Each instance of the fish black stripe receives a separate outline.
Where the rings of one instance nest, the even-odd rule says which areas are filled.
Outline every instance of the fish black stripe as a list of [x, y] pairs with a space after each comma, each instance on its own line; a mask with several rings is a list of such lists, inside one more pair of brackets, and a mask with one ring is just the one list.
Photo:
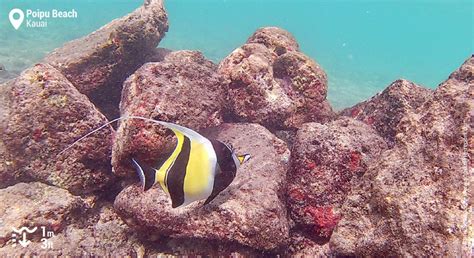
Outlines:
[[211, 141], [213, 148], [216, 154], [218, 164], [222, 171], [234, 171], [235, 174], [236, 168], [234, 161], [232, 157], [232, 152], [227, 145], [217, 140], [211, 140], [213, 139], [209, 140]]
[[183, 136], [184, 140], [183, 141], [181, 150], [173, 164], [167, 174], [166, 180], [170, 196], [172, 200], [172, 207], [175, 208], [183, 204], [185, 199], [184, 192], [184, 181], [186, 173], [186, 168], [189, 161], [191, 146], [190, 140], [187, 136]]
[[211, 195], [207, 198], [204, 204], [208, 204], [210, 202], [221, 192], [230, 185], [235, 177], [237, 168], [232, 157], [232, 151], [226, 145], [221, 142], [217, 140], [210, 140], [212, 144], [214, 150], [216, 154], [218, 166], [216, 168], [214, 181], [213, 188]]
[[[169, 151], [169, 152], [163, 154], [160, 158], [155, 161], [155, 163], [154, 167], [158, 168], [162, 169], [161, 168], [164, 164], [169, 158], [172, 155], [173, 151]], [[165, 175], [164, 181], [163, 183], [166, 188], [167, 188], [167, 172], [166, 170]], [[170, 168], [172, 165], [171, 163], [171, 165]]]

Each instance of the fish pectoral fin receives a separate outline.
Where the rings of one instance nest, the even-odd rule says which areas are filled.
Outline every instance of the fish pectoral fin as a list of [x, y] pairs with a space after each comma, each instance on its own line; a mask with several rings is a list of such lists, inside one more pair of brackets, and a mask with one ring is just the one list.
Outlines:
[[149, 189], [155, 184], [156, 178], [156, 169], [153, 168], [132, 158], [132, 161], [136, 169], [138, 175], [140, 179], [141, 185], [144, 191], [148, 190]]

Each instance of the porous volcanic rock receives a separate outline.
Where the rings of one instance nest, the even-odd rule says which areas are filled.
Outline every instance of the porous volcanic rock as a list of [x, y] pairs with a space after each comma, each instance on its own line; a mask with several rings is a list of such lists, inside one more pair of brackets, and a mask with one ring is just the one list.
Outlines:
[[[153, 257], [165, 254], [175, 256], [196, 256], [217, 257], [215, 256], [224, 257], [254, 257], [267, 255], [268, 256], [275, 253], [261, 251], [242, 245], [235, 243], [221, 243], [214, 241], [210, 241], [206, 239], [191, 239], [158, 237], [156, 241], [146, 243], [146, 255]], [[155, 239], [154, 235], [148, 236], [149, 239]]]
[[292, 150], [292, 164], [290, 172], [288, 173], [287, 200], [291, 217], [299, 226], [311, 231], [313, 236], [328, 239], [341, 216], [340, 208], [345, 200], [347, 194], [351, 188], [351, 180], [364, 174], [369, 164], [378, 158], [387, 147], [385, 141], [369, 126], [352, 118], [342, 117], [326, 124], [312, 123], [306, 123], [298, 130]]
[[[166, 55], [162, 62], [147, 63], [126, 80], [123, 91], [122, 100], [120, 106], [122, 116], [141, 116], [158, 120], [173, 122], [197, 130], [217, 125], [222, 122], [222, 111], [225, 99], [225, 90], [222, 83], [222, 79], [216, 72], [217, 66], [207, 59], [198, 51], [176, 51]], [[122, 176], [135, 174], [134, 170], [130, 163], [131, 157], [137, 157], [146, 162], [155, 162], [162, 156], [174, 148], [173, 133], [160, 126], [140, 120], [133, 119], [122, 121], [118, 130], [115, 145], [114, 143], [112, 162], [115, 173]]]
[[267, 48], [273, 52], [278, 56], [290, 51], [299, 51], [299, 46], [296, 40], [291, 33], [285, 30], [278, 27], [263, 27], [254, 32], [254, 33], [247, 41], [247, 43], [254, 43], [263, 44]]
[[332, 109], [326, 99], [327, 89], [327, 78], [325, 73], [318, 64], [298, 50], [298, 45], [293, 37], [286, 31], [276, 28], [261, 28], [249, 38], [248, 42], [228, 55], [219, 65], [219, 73], [223, 75], [228, 86], [229, 120], [259, 123], [273, 129], [293, 129], [299, 127], [302, 123], [311, 121], [324, 122], [331, 120], [334, 116]]
[[331, 254], [328, 243], [323, 244], [314, 241], [309, 237], [303, 233], [299, 231], [291, 232], [290, 244], [286, 251], [285, 256], [292, 257], [300, 257], [298, 258], [307, 257], [316, 257], [320, 258], [325, 257], [334, 257]]
[[118, 115], [118, 107], [123, 81], [146, 61], [148, 56], [153, 54], [156, 47], [168, 29], [167, 15], [163, 5], [163, 0], [145, 0], [144, 4], [133, 12], [121, 18], [114, 20], [92, 33], [82, 38], [74, 40], [55, 50], [46, 57], [44, 62], [51, 64], [65, 75], [81, 93], [85, 94], [105, 113], [111, 117]]
[[394, 82], [388, 86], [385, 90], [369, 99], [354, 106], [343, 110], [340, 114], [362, 121], [376, 129], [379, 134], [383, 136], [392, 148], [395, 144], [395, 139], [397, 132], [396, 128], [401, 119], [406, 115], [413, 112], [427, 100], [430, 98], [433, 91], [406, 80], [401, 79]]
[[[4, 140], [0, 139], [0, 188], [14, 184], [19, 176], [18, 171], [13, 171], [9, 168], [12, 164], [12, 158], [5, 145]], [[10, 111], [8, 92], [10, 88], [7, 84], [0, 84], [0, 130], [8, 123]], [[4, 126], [1, 126], [3, 124]]]
[[283, 141], [278, 139], [262, 126], [255, 124], [225, 124], [207, 131], [208, 137], [231, 143], [235, 147], [238, 153], [249, 153], [253, 157], [240, 167], [232, 184], [207, 205], [203, 207], [203, 201], [193, 203], [185, 207], [173, 209], [169, 198], [165, 192], [156, 186], [145, 192], [137, 185], [133, 185], [123, 190], [117, 197], [114, 205], [118, 213], [131, 225], [150, 234], [162, 235], [175, 238], [215, 240], [219, 243], [234, 242], [262, 250], [272, 250], [284, 246], [288, 238], [289, 230], [285, 205], [282, 199], [283, 184], [285, 180], [290, 153]]
[[394, 148], [383, 153], [379, 161], [371, 165], [359, 182], [355, 183], [342, 209], [343, 216], [330, 240], [330, 247], [337, 255], [374, 256], [413, 256], [417, 257], [436, 256], [468, 257], [472, 255], [473, 223], [472, 219], [473, 203], [472, 197], [473, 191], [472, 155], [474, 148], [473, 132], [474, 94], [474, 57], [470, 57], [465, 63], [434, 91], [433, 96], [420, 107], [418, 112], [408, 113], [398, 124], [397, 144]]
[[[67, 190], [37, 182], [32, 183], [20, 183], [0, 190], [0, 219], [1, 224], [0, 231], [0, 246], [4, 245], [11, 240], [14, 228], [18, 230], [22, 227], [36, 228], [39, 233], [41, 226], [46, 226], [48, 230], [59, 231], [63, 229], [69, 222], [70, 217], [75, 215], [88, 209], [88, 206], [82, 198], [71, 195]], [[21, 234], [17, 234], [18, 238], [17, 240], [21, 240]]]
[[113, 178], [111, 171], [110, 160], [112, 127], [107, 127], [92, 135], [66, 151], [61, 153], [66, 147], [80, 137], [95, 128], [107, 122], [106, 118], [98, 111], [85, 95], [81, 94], [61, 73], [51, 66], [46, 64], [37, 64], [32, 68], [25, 71], [17, 78], [0, 87], [0, 134], [0, 154], [3, 158], [0, 167], [0, 186], [4, 187], [19, 181], [40, 181], [67, 189], [75, 193], [86, 193], [100, 189], [107, 185]]
[[[114, 211], [110, 204], [95, 209], [75, 211], [74, 215], [66, 218], [73, 223], [63, 228], [52, 227], [48, 225], [45, 226], [46, 231], [53, 230], [55, 236], [49, 237], [43, 237], [41, 227], [33, 234], [29, 234], [28, 237], [31, 242], [26, 248], [18, 245], [14, 246], [12, 240], [7, 241], [0, 249], [0, 255], [9, 255], [13, 254], [27, 256], [73, 256], [77, 257], [104, 256], [135, 256], [142, 257], [147, 251], [145, 245], [140, 242], [137, 237]], [[43, 209], [44, 205], [51, 205], [48, 202], [35, 204], [35, 202], [29, 211], [36, 212], [33, 208]], [[69, 197], [63, 193], [59, 195], [48, 196], [47, 200], [60, 197], [68, 197], [61, 202], [67, 201]], [[52, 243], [51, 248], [45, 248], [45, 242], [40, 239], [47, 239], [48, 243]], [[67, 207], [59, 206], [59, 210], [53, 210], [55, 213]], [[50, 211], [51, 206], [45, 210]], [[45, 225], [40, 223], [38, 225]]]

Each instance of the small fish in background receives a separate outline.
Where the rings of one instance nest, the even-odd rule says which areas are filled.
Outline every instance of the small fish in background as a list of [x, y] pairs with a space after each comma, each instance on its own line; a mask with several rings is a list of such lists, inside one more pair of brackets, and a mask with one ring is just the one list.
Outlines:
[[143, 163], [137, 158], [133, 158], [132, 161], [137, 171], [144, 191], [159, 183], [163, 190], [168, 193], [172, 201], [172, 207], [175, 208], [185, 206], [195, 201], [205, 200], [204, 205], [212, 201], [217, 195], [228, 187], [234, 179], [238, 168], [245, 162], [250, 159], [250, 155], [246, 154], [240, 155], [236, 154], [232, 146], [217, 140], [209, 139], [190, 129], [176, 124], [135, 116], [128, 116], [115, 119], [95, 129], [77, 140], [62, 151], [58, 155], [64, 152], [80, 141], [84, 139], [93, 133], [118, 120], [133, 119], [138, 119], [159, 124], [173, 131], [178, 140], [175, 149], [167, 159], [160, 166], [156, 167]]

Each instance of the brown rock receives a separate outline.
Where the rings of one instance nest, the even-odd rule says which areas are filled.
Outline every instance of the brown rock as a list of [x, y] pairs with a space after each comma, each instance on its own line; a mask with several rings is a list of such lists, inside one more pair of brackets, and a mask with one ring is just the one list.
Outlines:
[[9, 115], [11, 112], [9, 102], [9, 91], [10, 87], [6, 84], [0, 84], [0, 132], [2, 132], [2, 138], [0, 138], [0, 189], [10, 185], [14, 184], [20, 176], [19, 171], [10, 169], [13, 164], [13, 158], [6, 148], [3, 138], [3, 132], [2, 130], [9, 121]]
[[248, 43], [235, 50], [220, 63], [219, 71], [224, 77], [229, 88], [229, 100], [231, 120], [259, 123], [274, 129], [281, 129], [296, 128], [305, 122], [312, 121], [325, 122], [331, 120], [334, 114], [326, 99], [327, 87], [327, 76], [317, 63], [298, 51], [298, 45], [292, 36], [286, 31], [276, 28], [261, 28], [249, 39]]
[[295, 113], [290, 115], [286, 122], [290, 126], [296, 127], [304, 123], [309, 121], [326, 122], [332, 119], [334, 115], [331, 107], [326, 99], [327, 91], [327, 78], [325, 73], [319, 65], [303, 54], [299, 52], [289, 52], [278, 57], [273, 64], [273, 68], [274, 76], [277, 81], [281, 85], [296, 107]]
[[247, 43], [257, 43], [265, 45], [268, 49], [278, 56], [290, 51], [299, 51], [299, 46], [295, 38], [287, 31], [283, 29], [276, 27], [264, 27], [257, 30], [247, 41]]
[[287, 192], [289, 209], [292, 219], [300, 226], [311, 232], [314, 237], [328, 239], [341, 216], [340, 209], [351, 187], [351, 180], [364, 174], [369, 164], [378, 158], [381, 153], [387, 148], [385, 141], [369, 126], [352, 119], [343, 117], [338, 120], [333, 121], [324, 125], [317, 123], [306, 123], [298, 130], [292, 150], [292, 168], [288, 176]]
[[[165, 121], [170, 121], [197, 130], [220, 124], [222, 120], [222, 109], [224, 104], [225, 94], [221, 78], [216, 72], [216, 66], [211, 62], [205, 59], [201, 53], [196, 51], [178, 51], [166, 55], [163, 62], [147, 63], [125, 81], [120, 109], [122, 116], [129, 116], [134, 115], [147, 117]], [[136, 174], [131, 166], [130, 161], [133, 156], [138, 157], [145, 161], [156, 162], [157, 158], [174, 149], [173, 134], [162, 127], [139, 120], [127, 120], [122, 122], [117, 132], [116, 141], [114, 145], [112, 161], [115, 173], [122, 176]]]
[[[89, 201], [70, 195], [64, 190], [39, 183], [21, 184], [12, 191], [7, 188], [0, 191], [8, 191], [5, 197], [16, 198], [17, 202], [5, 208], [5, 217], [7, 221], [19, 225], [19, 221], [26, 221], [31, 230], [36, 225], [38, 230], [31, 234], [27, 234], [27, 238], [30, 242], [27, 247], [22, 247], [12, 239], [19, 239], [11, 236], [12, 230], [7, 226], [0, 236], [0, 256], [39, 256], [43, 257], [60, 256], [88, 257], [93, 256], [108, 257], [113, 256], [142, 257], [170, 255], [195, 255], [199, 254], [220, 256], [225, 255], [255, 256], [262, 253], [248, 247], [228, 244], [222, 245], [199, 239], [191, 240], [162, 238], [157, 240], [149, 234], [131, 229], [115, 212], [110, 204], [101, 202], [95, 203], [93, 208], [89, 207]], [[75, 207], [76, 202], [70, 200], [86, 201], [86, 209]], [[46, 232], [51, 231], [55, 235], [51, 237], [43, 237], [41, 225], [45, 227]], [[44, 239], [48, 241], [49, 247], [45, 248], [46, 243]], [[11, 203], [8, 199], [4, 204]]]
[[380, 160], [370, 166], [366, 173], [353, 188], [342, 209], [344, 215], [330, 241], [330, 248], [339, 255], [372, 256], [442, 256], [467, 257], [472, 254], [473, 224], [471, 217], [473, 203], [469, 199], [472, 194], [473, 178], [472, 174], [473, 130], [472, 121], [474, 106], [474, 57], [470, 57], [465, 63], [434, 91], [432, 98], [421, 106], [418, 113], [409, 113], [400, 122], [398, 127], [397, 144], [393, 149], [384, 152]]
[[222, 243], [234, 242], [262, 250], [272, 250], [285, 245], [289, 232], [289, 228], [286, 213], [286, 208], [280, 197], [288, 166], [289, 152], [285, 144], [274, 136], [264, 127], [254, 124], [225, 124], [207, 132], [211, 138], [227, 141], [233, 145], [237, 151], [251, 154], [252, 158], [238, 169], [236, 178], [230, 186], [216, 197], [212, 202], [205, 206], [200, 201], [181, 208], [172, 209], [170, 199], [157, 185], [144, 193], [139, 186], [133, 185], [123, 190], [117, 197], [114, 205], [119, 214], [128, 222], [136, 228], [153, 234], [168, 236], [173, 238], [200, 239]]
[[401, 119], [406, 115], [413, 112], [432, 96], [432, 90], [420, 86], [406, 80], [397, 80], [388, 86], [385, 90], [369, 99], [354, 106], [343, 110], [340, 114], [362, 121], [376, 129], [387, 141], [390, 147], [395, 146], [395, 137], [397, 133], [396, 128]]
[[146, 0], [144, 5], [122, 18], [114, 20], [96, 31], [82, 38], [67, 43], [62, 47], [55, 50], [46, 57], [45, 61], [61, 71], [81, 93], [85, 94], [100, 108], [110, 116], [117, 116], [121, 90], [123, 81], [144, 63], [148, 56], [152, 54], [158, 44], [168, 29], [167, 15], [164, 9], [163, 0]]
[[311, 257], [316, 257], [320, 258], [325, 257], [334, 257], [331, 254], [328, 243], [323, 244], [315, 242], [304, 234], [300, 232], [293, 232], [291, 235], [289, 247], [286, 250], [285, 256], [298, 258]]
[[206, 239], [185, 239], [181, 238], [177, 239], [173, 238], [165, 238], [152, 242], [146, 244], [146, 255], [151, 257], [162, 256], [163, 254], [177, 256], [196, 256], [217, 257], [215, 256], [224, 257], [254, 257], [267, 255], [268, 256], [276, 253], [265, 252], [253, 249], [247, 246], [240, 245], [236, 243], [221, 243], [214, 241], [210, 241]]
[[[69, 218], [75, 214], [88, 210], [88, 206], [82, 198], [72, 195], [66, 190], [41, 183], [37, 182], [33, 183], [20, 183], [0, 190], [0, 221], [2, 226], [0, 228], [0, 246], [7, 244], [13, 244], [12, 238], [20, 240], [21, 233], [17, 238], [12, 236], [14, 228], [18, 230], [22, 227], [28, 227], [32, 229], [36, 226], [39, 234], [42, 226], [44, 226], [53, 231], [60, 231], [69, 224]], [[27, 238], [31, 239], [29, 233]]]
[[4, 101], [0, 102], [0, 132], [2, 136], [0, 140], [0, 153], [5, 159], [0, 160], [0, 186], [4, 187], [19, 181], [35, 180], [55, 185], [69, 190], [76, 193], [85, 193], [101, 189], [111, 181], [112, 177], [110, 162], [111, 140], [112, 128], [108, 127], [92, 135], [72, 148], [58, 155], [63, 150], [70, 144], [83, 135], [106, 122], [106, 118], [90, 103], [85, 95], [79, 93], [75, 87], [58, 71], [49, 65], [39, 64], [24, 72], [17, 78], [0, 87], [0, 96]]
[[[72, 224], [62, 229], [55, 229], [54, 236], [44, 238], [40, 236], [43, 233], [41, 228], [34, 234], [28, 236], [31, 242], [27, 247], [15, 246], [11, 240], [2, 247], [0, 247], [0, 255], [37, 256], [73, 256], [77, 257], [81, 256], [143, 256], [147, 251], [144, 246], [136, 237], [135, 233], [129, 229], [127, 225], [121, 220], [110, 205], [106, 205], [90, 212], [86, 212], [82, 210], [76, 214]], [[40, 239], [47, 239], [48, 243], [52, 244], [50, 247], [45, 249], [45, 242]], [[45, 229], [49, 231], [53, 229], [48, 224]], [[86, 216], [82, 220], [78, 220], [77, 216]], [[34, 207], [42, 209], [44, 206], [38, 207], [35, 205]]]

